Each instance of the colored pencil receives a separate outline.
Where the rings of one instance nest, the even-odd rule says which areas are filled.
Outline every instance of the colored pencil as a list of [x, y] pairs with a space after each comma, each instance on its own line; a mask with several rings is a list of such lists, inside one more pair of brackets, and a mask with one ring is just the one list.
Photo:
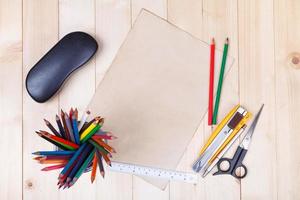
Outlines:
[[97, 143], [108, 151], [112, 153], [116, 153], [115, 149], [113, 148], [103, 141], [101, 140], [103, 139], [91, 139], [96, 142], [97, 142]]
[[63, 138], [52, 135], [49, 133], [45, 131], [43, 131], [39, 132], [39, 133], [53, 141], [57, 142], [61, 144], [67, 148], [71, 150], [74, 150], [78, 148], [79, 146], [76, 144], [67, 140], [63, 139]]
[[[78, 127], [78, 122], [76, 116], [76, 114], [73, 115], [72, 116], [72, 124], [73, 128], [74, 138], [76, 144], [80, 144], [80, 141]], [[75, 112], [76, 113], [76, 109]]]
[[94, 153], [94, 157], [92, 162], [92, 166], [91, 179], [91, 183], [93, 183], [96, 177], [97, 162], [97, 157], [96, 153]]
[[95, 121], [86, 128], [80, 136], [80, 140], [81, 140], [91, 131], [96, 127], [99, 122], [99, 120], [97, 120]]
[[53, 133], [54, 134], [59, 137], [61, 137], [61, 135], [59, 133], [52, 125], [48, 120], [44, 119], [44, 121], [46, 125]]
[[90, 111], [86, 111], [83, 115], [78, 126], [79, 133], [81, 130], [81, 129], [87, 120], [90, 114]]
[[49, 171], [59, 169], [64, 167], [65, 165], [65, 163], [61, 164], [60, 164], [46, 167], [41, 169], [41, 171]]
[[65, 132], [65, 139], [70, 140], [70, 135], [67, 125], [65, 117], [65, 114], [63, 110], [61, 110], [61, 117], [63, 125]]
[[56, 115], [56, 122], [58, 126], [60, 134], [62, 137], [62, 138], [66, 139], [65, 132], [59, 117], [60, 116]]
[[42, 155], [46, 156], [51, 155], [72, 155], [76, 152], [74, 151], [39, 151], [31, 153], [34, 155]]
[[105, 174], [104, 167], [103, 166], [102, 157], [100, 153], [99, 154], [98, 149], [96, 152], [98, 164], [100, 173], [103, 178], [104, 178]]
[[59, 178], [63, 176], [67, 171], [70, 167], [75, 161], [84, 149], [87, 147], [87, 143], [83, 143], [85, 144], [82, 144], [72, 157], [70, 160], [61, 172], [59, 176]]
[[112, 157], [110, 153], [103, 147], [93, 140], [92, 140], [87, 141], [91, 144], [101, 152], [106, 155], [110, 157]]
[[46, 156], [38, 156], [33, 158], [35, 160], [40, 160], [44, 158]]
[[98, 148], [98, 151], [101, 155], [105, 161], [109, 166], [111, 166], [111, 162], [107, 155], [108, 154], [106, 154], [101, 151], [100, 152]]
[[48, 137], [47, 137], [41, 133], [36, 131], [37, 135], [38, 135], [42, 138], [53, 144], [59, 148], [65, 150], [70, 150], [68, 147], [60, 143], [58, 143], [58, 142], [53, 140]]
[[60, 178], [59, 183], [60, 184], [59, 188], [63, 186], [64, 184], [64, 188], [69, 186], [69, 184], [70, 182], [78, 171], [80, 167], [81, 167], [83, 163], [87, 158], [93, 148], [91, 145], [88, 145], [82, 152], [70, 167], [64, 175]]
[[70, 137], [70, 141], [75, 142], [74, 135], [72, 127], [72, 123], [71, 122], [68, 114], [66, 112], [65, 115], [65, 119], [66, 123], [69, 133]]
[[71, 108], [69, 112], [69, 119], [71, 123], [72, 120], [72, 116], [74, 111], [72, 107]]
[[74, 169], [71, 169], [69, 174], [67, 175], [66, 180], [66, 184], [67, 184], [71, 181], [82, 165], [91, 153], [91, 152], [93, 149], [93, 148], [90, 144], [82, 153], [78, 159], [77, 159], [75, 164], [73, 168]]
[[101, 119], [97, 117], [84, 124], [82, 128], [80, 129], [79, 134], [80, 135], [94, 122], [98, 119]]
[[88, 127], [80, 136], [80, 142], [82, 143], [86, 141], [91, 137], [102, 127], [103, 123], [103, 118], [99, 120], [97, 120]]
[[227, 57], [228, 52], [229, 40], [227, 37], [224, 47], [222, 61], [220, 72], [217, 91], [216, 97], [214, 110], [213, 115], [213, 124], [217, 124], [217, 118], [219, 106], [221, 94], [222, 87], [224, 74], [225, 73], [225, 69]]
[[64, 160], [61, 159], [57, 160], [39, 160], [38, 162], [41, 164], [65, 164], [69, 161], [68, 160]]
[[102, 135], [96, 135], [96, 134], [91, 137], [94, 139], [99, 139], [112, 140], [118, 138], [114, 136]]
[[210, 71], [209, 88], [209, 95], [208, 112], [208, 125], [210, 125], [212, 124], [213, 114], [213, 99], [214, 81], [214, 74], [215, 56], [215, 41], [213, 37], [210, 47]]
[[84, 173], [86, 173], [92, 170], [92, 166], [93, 162], [91, 160], [88, 166], [84, 171]]
[[33, 159], [37, 160], [51, 160], [62, 159], [69, 160], [72, 155], [52, 155], [48, 156], [38, 156]]
[[111, 157], [110, 153], [102, 147], [92, 140], [87, 141], [90, 143], [95, 147], [96, 147], [99, 152], [102, 156], [104, 160], [105, 160], [107, 164], [111, 166], [111, 162], [109, 158], [107, 157], [109, 156]]
[[69, 186], [70, 188], [73, 184], [74, 186], [74, 184], [82, 174], [84, 170], [85, 170], [89, 163], [92, 159], [94, 155], [95, 151], [96, 150], [93, 150], [85, 161], [75, 175], [75, 176], [70, 183]]

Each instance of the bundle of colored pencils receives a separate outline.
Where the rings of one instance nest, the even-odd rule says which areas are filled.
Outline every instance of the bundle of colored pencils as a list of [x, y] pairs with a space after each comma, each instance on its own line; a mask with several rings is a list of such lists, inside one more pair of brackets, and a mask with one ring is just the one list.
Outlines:
[[58, 187], [63, 189], [73, 186], [80, 176], [85, 172], [91, 171], [91, 182], [93, 183], [96, 177], [97, 166], [99, 167], [100, 175], [104, 178], [105, 173], [102, 159], [109, 165], [111, 165], [110, 157], [112, 157], [111, 153], [117, 152], [111, 146], [107, 144], [107, 140], [117, 139], [112, 133], [102, 131], [101, 128], [104, 122], [104, 119], [100, 117], [96, 117], [88, 122], [90, 111], [85, 112], [79, 122], [78, 117], [78, 109], [73, 110], [71, 107], [69, 114], [61, 110], [61, 117], [56, 115], [57, 130], [48, 120], [44, 119], [47, 126], [50, 130], [50, 132], [41, 130], [36, 132], [40, 137], [55, 145], [59, 149], [54, 151], [42, 151], [34, 152], [33, 154], [38, 156], [33, 159], [38, 161], [41, 164], [50, 164], [50, 165], [40, 170], [45, 171], [49, 171], [63, 168], [58, 178]]

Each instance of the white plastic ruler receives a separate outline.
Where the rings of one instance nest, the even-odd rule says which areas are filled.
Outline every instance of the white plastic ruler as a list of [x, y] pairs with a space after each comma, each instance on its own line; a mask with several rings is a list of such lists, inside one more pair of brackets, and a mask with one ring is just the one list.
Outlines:
[[111, 163], [112, 167], [107, 168], [112, 171], [131, 174], [140, 176], [157, 178], [162, 179], [166, 179], [175, 181], [179, 181], [196, 184], [198, 182], [198, 178], [197, 174], [187, 172], [183, 172], [156, 168], [130, 164], [117, 162], [113, 162]]

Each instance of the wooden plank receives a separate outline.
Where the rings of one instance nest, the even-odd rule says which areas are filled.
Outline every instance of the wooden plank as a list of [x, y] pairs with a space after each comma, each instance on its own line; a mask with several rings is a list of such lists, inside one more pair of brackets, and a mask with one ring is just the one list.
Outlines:
[[1, 167], [0, 177], [3, 184], [0, 185], [0, 199], [22, 199], [22, 83], [22, 4], [22, 0], [10, 1], [0, 0], [0, 64], [1, 68], [0, 79], [0, 131], [1, 135], [0, 150], [0, 155], [3, 161]]
[[[71, 107], [76, 107], [79, 111], [79, 117], [83, 113], [95, 90], [95, 59], [93, 58], [79, 70], [73, 73], [71, 77], [67, 81], [60, 92], [59, 97], [59, 102], [60, 106], [64, 111], [68, 112]], [[74, 31], [83, 31], [95, 37], [95, 0], [87, 0], [83, 2], [82, 0], [59, 0], [59, 38], [63, 37], [67, 34]], [[81, 176], [79, 181], [71, 188], [60, 193], [60, 197], [63, 199], [82, 199], [83, 196], [88, 199], [97, 199], [96, 192], [96, 184], [91, 185], [90, 176], [90, 172]], [[101, 179], [101, 177], [98, 173], [97, 179]], [[94, 112], [91, 116], [95, 116]]]
[[[174, 24], [193, 35], [199, 38], [203, 37], [202, 36], [202, 25], [203, 21], [202, 10], [202, 1], [198, 1], [190, 0], [186, 1], [174, 0], [168, 0], [168, 21]], [[177, 182], [170, 182], [170, 199], [174, 200], [181, 199], [196, 199], [198, 195], [198, 198], [203, 198], [205, 194], [204, 186], [205, 186], [203, 179], [199, 178], [199, 182], [195, 187], [195, 185]], [[199, 126], [199, 127], [188, 148], [180, 162], [178, 166], [178, 170], [185, 171], [190, 171], [192, 165], [196, 158], [198, 154], [199, 150], [203, 143], [203, 135], [204, 121]], [[190, 12], [185, 12], [188, 10]]]
[[130, 0], [116, 1], [106, 1], [96, 0], [96, 37], [99, 42], [101, 47], [97, 53], [96, 58], [96, 85], [98, 85], [102, 79], [105, 73], [109, 67], [117, 52], [119, 48], [123, 42], [131, 26], [131, 5]]
[[[46, 128], [42, 118], [46, 118], [52, 121], [56, 118], [54, 114], [57, 112], [58, 105], [58, 101], [57, 97], [54, 97], [45, 103], [42, 104], [34, 102], [30, 97], [24, 87], [23, 90], [23, 185], [23, 199], [58, 199], [58, 190], [56, 190], [57, 176], [57, 172], [49, 173], [40, 172], [41, 166], [32, 160], [32, 156], [31, 153], [38, 150], [49, 150], [54, 149], [52, 145], [37, 136], [33, 131]], [[23, 3], [23, 79], [24, 81], [28, 72], [35, 63], [57, 42], [58, 36], [58, 1], [54, 0], [37, 1], [33, 0], [24, 0]]]
[[[133, 176], [133, 199], [158, 199], [156, 200], [165, 199], [169, 199], [169, 185], [165, 190], [161, 190], [152, 185], [140, 178], [135, 176]], [[167, 1], [165, 0], [156, 0], [152, 1], [142, 0], [131, 0], [132, 10], [132, 25], [133, 25], [141, 10], [142, 9], [146, 9], [161, 17], [165, 19], [167, 18]]]
[[[97, 41], [100, 41], [100, 45], [101, 47], [96, 56], [96, 86], [100, 83], [103, 77], [110, 65], [127, 34], [131, 26], [131, 4], [130, 0], [116, 1], [108, 1], [96, 0], [96, 35]], [[105, 179], [97, 179], [96, 183], [98, 188], [97, 194], [97, 198], [102, 199], [109, 199], [116, 200], [114, 199], [127, 200], [132, 199], [132, 176], [130, 175], [111, 172], [106, 172]], [[101, 112], [96, 114], [101, 115]]]
[[239, 53], [240, 75], [240, 93], [241, 103], [254, 113], [258, 110], [263, 102], [265, 107], [255, 131], [251, 145], [247, 155], [243, 163], [248, 167], [248, 174], [246, 178], [241, 181], [241, 199], [277, 199], [276, 174], [276, 133], [275, 128], [276, 124], [275, 111], [275, 90], [274, 51], [273, 0], [259, 1], [251, 1], [243, 0], [238, 3], [239, 9]]
[[[95, 59], [91, 59], [88, 63], [81, 67], [78, 71], [74, 72], [71, 76], [67, 81], [60, 92], [59, 99], [60, 106], [67, 112], [72, 107], [77, 107], [81, 113], [86, 107], [91, 98], [94, 93], [95, 89]], [[95, 0], [88, 0], [83, 3], [81, 0], [59, 0], [59, 37], [61, 38], [67, 34], [74, 31], [82, 31], [94, 36], [95, 34]]]
[[[218, 117], [218, 122], [220, 122], [233, 107], [239, 103], [239, 73], [238, 42], [237, 5], [237, 1], [228, 0], [222, 2], [215, 0], [211, 1], [203, 1], [203, 29], [202, 40], [209, 42], [214, 37], [216, 41], [216, 48], [223, 50], [223, 48], [226, 37], [229, 37], [229, 50], [228, 54], [235, 58], [233, 66], [232, 64], [229, 75], [225, 78], [222, 93]], [[240, 199], [240, 183], [231, 176], [212, 176], [212, 173], [217, 170], [215, 168], [205, 179], [205, 193], [207, 199]], [[204, 130], [205, 138], [208, 138], [212, 130], [205, 122]], [[236, 142], [225, 156], [232, 157], [238, 144]], [[220, 65], [216, 65], [215, 81], [214, 85], [217, 86], [219, 74]]]
[[133, 24], [139, 14], [143, 8], [148, 10], [161, 17], [165, 19], [167, 18], [167, 0], [154, 0], [150, 1], [144, 0], [131, 0], [132, 10], [132, 22]]
[[184, 0], [186, 1], [178, 0], [168, 0], [168, 21], [169, 21], [174, 24], [192, 34], [196, 37], [201, 38], [202, 36], [202, 30], [203, 26], [202, 24], [203, 20], [202, 1], [196, 0]]
[[[235, 58], [235, 62], [231, 69], [230, 76], [226, 78], [223, 87], [222, 96], [220, 106], [219, 119], [222, 119], [231, 108], [239, 102], [238, 88], [238, 79], [237, 26], [237, 2], [233, 1], [207, 1], [199, 2], [196, 4], [192, 1], [183, 1], [171, 0], [168, 4], [168, 19], [190, 33], [209, 43], [212, 37], [215, 37], [216, 41], [216, 45], [218, 49], [223, 49], [224, 41], [226, 37], [230, 37], [230, 45], [229, 54]], [[225, 177], [221, 176], [217, 177], [209, 175], [204, 179], [200, 178], [199, 183], [195, 189], [187, 185], [181, 185], [177, 183], [171, 186], [171, 199], [183, 199], [181, 198], [198, 199], [202, 198], [209, 199], [239, 199], [239, 183], [230, 177]], [[196, 156], [202, 146], [211, 133], [212, 129], [207, 126], [207, 116], [205, 116], [204, 121], [196, 134], [200, 139], [199, 132], [203, 134], [201, 138], [201, 142], [197, 142], [198, 145], [193, 145], [193, 140], [181, 162], [185, 162], [186, 170], [189, 168], [196, 158]], [[217, 85], [219, 70], [220, 66], [216, 66], [215, 86]], [[181, 189], [185, 187], [185, 191]], [[186, 11], [188, 7], [189, 12]]]
[[298, 148], [300, 144], [300, 127], [299, 123], [300, 111], [299, 105], [300, 97], [299, 93], [300, 81], [300, 60], [300, 28], [296, 24], [300, 24], [300, 15], [299, 11], [300, 7], [300, 2], [296, 0], [274, 0], [274, 16], [275, 50], [275, 83], [276, 89], [275, 93], [276, 97], [276, 106], [275, 111], [276, 115], [277, 159], [277, 173], [278, 199], [287, 199], [285, 200], [299, 199], [300, 195], [299, 187], [300, 183], [299, 167], [300, 159], [298, 153]]

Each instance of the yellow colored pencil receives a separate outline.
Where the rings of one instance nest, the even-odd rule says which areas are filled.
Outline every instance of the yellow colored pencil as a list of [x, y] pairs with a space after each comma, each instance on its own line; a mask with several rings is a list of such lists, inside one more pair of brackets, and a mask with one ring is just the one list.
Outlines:
[[99, 122], [99, 120], [96, 120], [96, 121], [92, 123], [89, 127], [88, 126], [80, 136], [80, 140], [81, 140], [87, 135], [96, 127]]

